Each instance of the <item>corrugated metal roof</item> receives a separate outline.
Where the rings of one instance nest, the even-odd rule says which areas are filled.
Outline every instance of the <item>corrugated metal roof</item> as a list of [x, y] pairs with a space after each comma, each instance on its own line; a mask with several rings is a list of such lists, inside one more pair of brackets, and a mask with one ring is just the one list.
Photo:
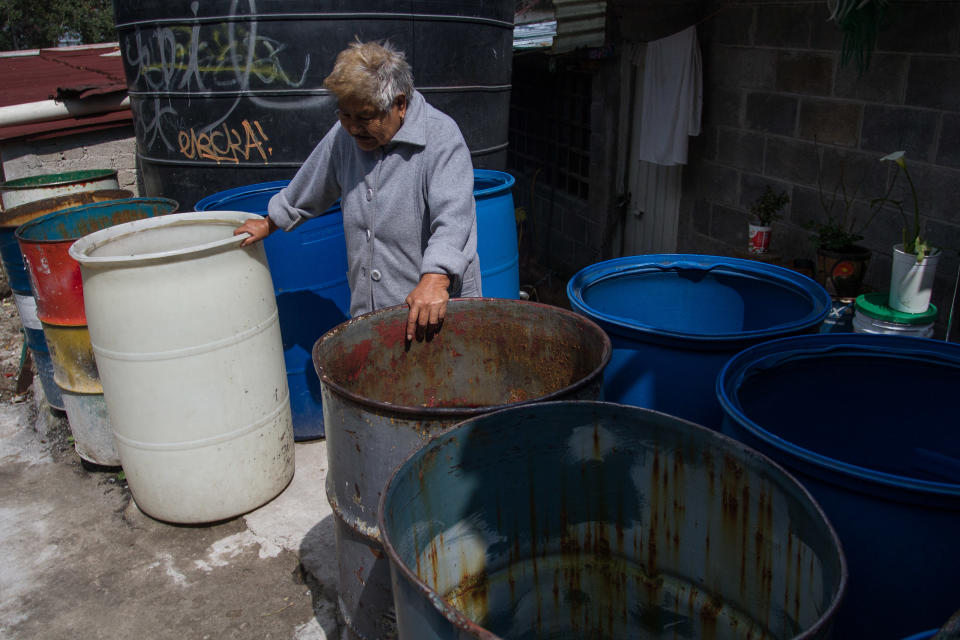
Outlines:
[[[82, 100], [89, 97], [126, 91], [127, 87], [118, 43], [101, 44], [0, 53], [0, 107], [53, 99], [61, 100], [68, 99]], [[0, 141], [14, 138], [40, 136], [46, 138], [86, 131], [129, 124], [132, 120], [131, 111], [122, 111], [79, 117], [66, 117], [62, 119], [36, 123], [0, 127]]]
[[561, 53], [585, 47], [602, 47], [605, 43], [606, 2], [590, 0], [553, 0], [558, 25], [552, 53]]
[[548, 49], [550, 53], [559, 54], [581, 48], [590, 48], [603, 47], [605, 43], [606, 2], [594, 0], [551, 0], [549, 12], [545, 7], [540, 6], [536, 16], [517, 16], [515, 25], [513, 46], [515, 50]]

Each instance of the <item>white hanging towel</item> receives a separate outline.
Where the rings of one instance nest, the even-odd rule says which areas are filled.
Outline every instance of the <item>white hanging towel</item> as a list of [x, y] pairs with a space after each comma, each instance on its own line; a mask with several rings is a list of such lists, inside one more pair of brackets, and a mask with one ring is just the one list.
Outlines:
[[643, 90], [643, 102], [638, 155], [640, 160], [667, 166], [687, 163], [688, 136], [699, 135], [702, 105], [702, 79], [701, 56], [697, 41], [695, 25], [662, 39], [648, 43], [645, 62]]

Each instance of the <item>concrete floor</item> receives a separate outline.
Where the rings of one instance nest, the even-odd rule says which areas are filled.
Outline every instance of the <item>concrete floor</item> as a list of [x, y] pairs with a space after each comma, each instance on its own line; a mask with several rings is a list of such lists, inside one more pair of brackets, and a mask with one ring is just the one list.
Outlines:
[[331, 511], [325, 497], [326, 445], [323, 440], [295, 444], [296, 469], [293, 481], [277, 498], [252, 513], [210, 526], [175, 526], [154, 520], [139, 511], [117, 469], [95, 468], [82, 463], [70, 444], [67, 420], [30, 392], [0, 401], [0, 550], [0, 638], [199, 639], [239, 638], [318, 640], [340, 637], [336, 617], [336, 558]]

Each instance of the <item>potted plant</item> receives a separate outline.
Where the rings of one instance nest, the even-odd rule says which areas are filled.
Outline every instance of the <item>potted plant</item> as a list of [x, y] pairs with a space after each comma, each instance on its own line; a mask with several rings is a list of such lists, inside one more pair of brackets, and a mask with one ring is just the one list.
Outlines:
[[836, 182], [830, 190], [824, 185], [823, 152], [818, 149], [818, 198], [824, 215], [818, 219], [806, 222], [804, 226], [813, 233], [811, 238], [817, 245], [816, 279], [832, 296], [838, 298], [854, 298], [859, 294], [872, 253], [869, 249], [858, 244], [876, 214], [876, 208], [868, 215], [858, 216], [855, 206], [858, 194], [868, 174], [865, 170], [858, 183], [852, 188], [848, 188], [843, 161], [838, 165]]
[[[893, 309], [908, 313], [924, 313], [928, 310], [937, 264], [941, 253], [939, 249], [930, 246], [921, 226], [919, 198], [916, 188], [907, 168], [904, 151], [898, 151], [882, 157], [880, 161], [893, 161], [896, 166], [895, 173], [883, 197], [874, 200], [878, 206], [888, 203], [894, 205], [900, 213], [903, 223], [902, 242], [893, 246], [893, 260], [888, 304]], [[912, 220], [904, 209], [902, 200], [890, 197], [901, 171], [906, 178], [912, 199]]]
[[770, 225], [772, 220], [779, 217], [779, 213], [791, 200], [785, 191], [777, 195], [768, 183], [763, 193], [751, 204], [750, 211], [755, 221], [751, 221], [748, 226], [748, 250], [753, 253], [766, 253], [769, 248], [771, 229]]

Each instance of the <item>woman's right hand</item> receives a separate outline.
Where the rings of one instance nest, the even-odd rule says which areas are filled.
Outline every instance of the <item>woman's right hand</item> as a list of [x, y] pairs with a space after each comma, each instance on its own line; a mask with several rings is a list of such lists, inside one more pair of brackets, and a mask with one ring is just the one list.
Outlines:
[[279, 227], [267, 216], [260, 218], [248, 220], [234, 230], [233, 235], [239, 235], [245, 233], [249, 234], [249, 237], [243, 240], [240, 246], [246, 246], [262, 240]]

